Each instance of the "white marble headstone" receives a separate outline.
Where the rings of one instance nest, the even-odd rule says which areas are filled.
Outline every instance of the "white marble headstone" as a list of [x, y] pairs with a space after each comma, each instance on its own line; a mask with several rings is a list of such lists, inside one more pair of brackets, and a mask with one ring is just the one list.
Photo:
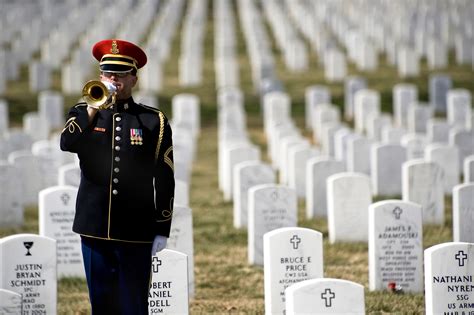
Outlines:
[[423, 243], [422, 210], [420, 205], [399, 200], [386, 200], [374, 203], [369, 208], [369, 287], [371, 291], [390, 290], [396, 289], [405, 292], [423, 292]]
[[279, 314], [284, 313], [285, 301], [284, 291], [288, 286], [305, 280], [323, 277], [323, 256], [322, 233], [311, 229], [294, 227], [296, 228], [280, 228], [264, 234], [264, 276], [265, 298], [265, 314]]
[[56, 240], [57, 248], [57, 259], [58, 277], [80, 277], [85, 278], [81, 248], [81, 241], [80, 236], [72, 231], [73, 220], [74, 222], [76, 200], [78, 188], [71, 186], [55, 186], [43, 190], [39, 192], [39, 200], [38, 204], [39, 218], [39, 234]]
[[452, 201], [453, 240], [456, 242], [467, 242], [474, 243], [474, 183], [467, 183], [458, 185], [453, 188]]
[[166, 248], [178, 251], [187, 255], [188, 259], [188, 282], [189, 296], [190, 298], [194, 297], [195, 286], [194, 283], [194, 256], [193, 233], [192, 211], [190, 208], [177, 205], [173, 210], [173, 215], [169, 238], [168, 239]]
[[274, 170], [271, 165], [258, 161], [245, 161], [237, 164], [234, 169], [234, 182], [233, 189], [234, 193], [233, 204], [233, 220], [235, 228], [247, 228], [248, 220], [248, 191], [251, 187], [262, 184], [276, 183], [276, 175]]
[[425, 281], [425, 308], [426, 314], [471, 314], [474, 310], [474, 248], [473, 243], [455, 242], [449, 242], [436, 245], [426, 249], [424, 253]]
[[189, 314], [188, 276], [188, 270], [187, 255], [180, 252], [168, 249], [164, 249], [152, 257], [152, 274], [149, 295], [148, 304], [149, 314]]
[[28, 311], [27, 315], [36, 312], [42, 314], [56, 314], [57, 306], [57, 272], [56, 241], [53, 239], [33, 234], [17, 234], [0, 239], [0, 275], [0, 287], [17, 293], [22, 294], [23, 312]]
[[404, 201], [410, 201], [421, 205], [423, 210], [423, 223], [432, 224], [444, 224], [444, 174], [442, 169], [437, 163], [425, 161], [421, 159], [406, 161], [402, 167], [402, 196]]
[[263, 265], [263, 235], [275, 229], [285, 227], [293, 227], [297, 225], [297, 199], [296, 192], [292, 189], [285, 186], [270, 184], [262, 184], [250, 188], [248, 192], [248, 258], [249, 264], [258, 265]]
[[326, 181], [329, 176], [346, 171], [343, 162], [327, 156], [321, 156], [319, 157], [314, 157], [308, 160], [306, 164], [306, 173], [310, 176], [307, 176], [306, 195], [306, 218], [310, 219], [316, 217], [327, 217], [327, 188]]
[[58, 172], [58, 185], [67, 185], [72, 186], [79, 187], [80, 182], [81, 178], [81, 171], [79, 165], [76, 163], [69, 163], [59, 167]]
[[326, 278], [314, 279], [302, 281], [287, 288], [285, 292], [286, 302], [286, 315], [319, 314], [357, 314], [361, 315], [365, 314], [365, 302], [364, 287], [357, 283], [351, 281], [338, 279]]
[[396, 144], [377, 144], [372, 146], [371, 151], [371, 173], [372, 187], [374, 195], [383, 196], [391, 196], [400, 195], [402, 191], [402, 180], [401, 171], [402, 165], [406, 160], [406, 149], [400, 145]]
[[461, 168], [459, 164], [459, 151], [457, 147], [446, 144], [438, 143], [433, 143], [435, 144], [430, 144], [425, 147], [425, 151], [424, 158], [428, 161], [437, 163], [442, 169], [444, 173], [444, 194], [451, 194], [454, 186], [460, 184], [460, 178]]
[[365, 242], [368, 240], [368, 208], [372, 201], [372, 194], [370, 182], [370, 178], [366, 174], [345, 172], [332, 175], [327, 178], [327, 193], [328, 215], [328, 231], [330, 243], [341, 242], [356, 242], [360, 241]]
[[0, 161], [0, 187], [3, 187], [0, 191], [0, 227], [18, 227], [22, 225], [24, 221], [24, 211], [22, 195], [23, 190], [21, 179], [19, 176], [19, 170], [14, 166], [4, 161]]

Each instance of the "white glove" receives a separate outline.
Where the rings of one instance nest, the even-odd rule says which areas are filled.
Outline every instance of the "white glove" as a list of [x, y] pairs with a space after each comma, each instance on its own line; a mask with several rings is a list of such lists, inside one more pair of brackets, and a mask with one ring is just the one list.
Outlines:
[[160, 235], [156, 235], [153, 242], [152, 247], [152, 256], [156, 255], [156, 254], [166, 247], [167, 241], [168, 238], [164, 236]]

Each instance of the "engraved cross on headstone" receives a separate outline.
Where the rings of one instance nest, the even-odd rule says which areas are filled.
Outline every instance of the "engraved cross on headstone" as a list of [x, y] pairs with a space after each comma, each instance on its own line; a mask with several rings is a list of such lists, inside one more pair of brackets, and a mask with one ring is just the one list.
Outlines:
[[395, 216], [396, 219], [399, 220], [401, 215], [403, 211], [400, 207], [396, 207], [396, 208], [392, 210], [394, 211], [392, 211]]
[[326, 288], [324, 292], [325, 293], [321, 293], [321, 299], [324, 299], [325, 301], [325, 306], [327, 307], [331, 307], [332, 305], [332, 299], [335, 298], [335, 293], [330, 290], [332, 289]]
[[293, 235], [293, 236], [290, 240], [290, 241], [293, 245], [294, 250], [295, 249], [298, 249], [299, 245], [299, 244], [301, 241], [301, 240], [297, 235]]
[[61, 198], [62, 201], [64, 205], [67, 205], [70, 198], [70, 197], [67, 193], [63, 193], [60, 198]]
[[464, 266], [464, 263], [467, 258], [468, 258], [467, 254], [463, 253], [465, 252], [461, 250], [455, 255], [455, 259], [457, 259], [459, 264], [459, 266]]
[[278, 199], [278, 195], [277, 191], [273, 191], [271, 194], [271, 197], [273, 201], [277, 200]]
[[[159, 266], [163, 265], [162, 264], [162, 261], [157, 257], [153, 257], [152, 261], [153, 271], [154, 272], [158, 272]], [[156, 264], [153, 262], [157, 262]]]

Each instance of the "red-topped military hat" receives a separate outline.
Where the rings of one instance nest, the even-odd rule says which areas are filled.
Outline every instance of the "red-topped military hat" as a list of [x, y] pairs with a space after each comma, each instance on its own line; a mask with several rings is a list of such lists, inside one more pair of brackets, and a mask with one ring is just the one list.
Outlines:
[[144, 51], [136, 45], [127, 41], [116, 39], [108, 39], [100, 41], [94, 45], [92, 52], [93, 56], [100, 62], [100, 70], [106, 72], [127, 72], [134, 69], [136, 70], [144, 66], [147, 61], [147, 57]]

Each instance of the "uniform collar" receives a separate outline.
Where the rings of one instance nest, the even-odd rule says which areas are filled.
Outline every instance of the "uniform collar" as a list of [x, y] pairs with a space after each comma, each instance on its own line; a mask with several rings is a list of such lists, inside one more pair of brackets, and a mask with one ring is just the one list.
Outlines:
[[134, 103], [134, 101], [132, 97], [129, 98], [124, 100], [119, 100], [112, 106], [112, 110], [115, 112], [122, 112], [127, 110], [130, 109], [131, 105], [132, 107]]

